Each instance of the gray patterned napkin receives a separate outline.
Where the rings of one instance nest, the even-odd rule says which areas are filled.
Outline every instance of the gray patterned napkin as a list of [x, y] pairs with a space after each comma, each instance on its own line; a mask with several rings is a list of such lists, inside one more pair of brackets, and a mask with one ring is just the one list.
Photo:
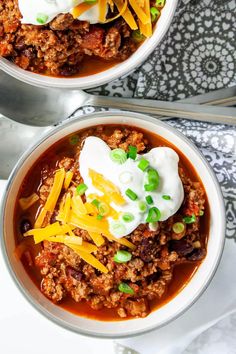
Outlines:
[[[128, 77], [110, 83], [89, 91], [96, 94], [109, 95], [128, 97], [153, 98], [164, 100], [175, 100], [236, 84], [236, 0], [181, 0], [172, 24], [165, 38], [143, 65], [138, 70]], [[222, 125], [188, 121], [180, 119], [172, 119], [167, 122], [185, 134], [202, 152], [213, 168], [221, 185], [225, 201], [227, 217], [226, 248], [217, 280], [211, 286], [205, 297], [205, 302], [211, 301], [214, 291], [220, 293], [219, 282], [230, 293], [222, 297], [222, 305], [214, 298], [217, 310], [206, 308], [204, 321], [196, 321], [195, 327], [188, 324], [185, 334], [180, 332], [177, 342], [182, 344], [172, 348], [165, 343], [165, 329], [156, 332], [155, 336], [142, 336], [142, 340], [123, 341], [122, 344], [130, 346], [138, 351], [133, 351], [119, 343], [116, 346], [115, 351], [120, 354], [131, 353], [152, 354], [161, 353], [178, 353], [198, 334], [223, 315], [228, 307], [232, 310], [233, 305], [231, 298], [236, 299], [236, 293], [231, 286], [233, 279], [228, 276], [225, 270], [236, 265], [232, 251], [236, 252], [236, 131], [233, 127]], [[186, 321], [191, 321], [191, 314], [180, 319], [179, 324], [184, 328]], [[168, 325], [166, 329], [175, 338], [176, 330], [174, 326]], [[79, 111], [80, 114], [94, 112], [94, 107], [89, 107]], [[149, 346], [144, 350], [141, 344], [149, 340]], [[198, 316], [199, 307], [194, 315]], [[206, 305], [202, 300], [202, 309]], [[160, 346], [157, 352], [156, 344]], [[236, 275], [234, 279], [236, 283]]]

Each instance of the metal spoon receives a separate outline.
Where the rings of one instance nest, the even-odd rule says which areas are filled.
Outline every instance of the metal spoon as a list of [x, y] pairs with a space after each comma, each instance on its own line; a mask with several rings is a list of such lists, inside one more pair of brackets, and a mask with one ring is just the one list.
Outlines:
[[210, 106], [206, 105], [192, 104], [190, 99], [187, 101], [169, 102], [154, 100], [112, 97], [96, 96], [88, 94], [82, 91], [39, 88], [27, 85], [0, 71], [0, 110], [1, 114], [20, 123], [37, 126], [48, 126], [59, 122], [65, 119], [75, 112], [80, 107], [87, 105], [91, 105], [99, 107], [104, 107], [115, 108], [145, 113], [155, 115], [162, 115], [168, 117], [175, 117], [229, 124], [236, 124], [236, 108], [226, 107], [228, 108]]
[[[20, 155], [42, 135], [54, 127], [53, 126], [41, 127], [31, 126], [18, 123], [0, 115], [0, 178], [7, 178]], [[186, 102], [201, 104], [209, 103], [213, 105], [232, 104], [236, 104], [236, 97], [232, 95], [236, 94], [236, 88], [231, 88], [200, 95], [186, 99]], [[38, 105], [36, 100], [35, 104], [41, 109], [43, 108]], [[167, 118], [165, 117], [157, 117], [160, 119]], [[48, 100], [46, 96], [44, 100]], [[12, 115], [14, 111], [12, 107]], [[42, 99], [42, 106], [44, 102]], [[32, 109], [32, 116], [34, 112]]]
[[[37, 88], [27, 85], [15, 79], [0, 71], [0, 113], [0, 142], [0, 178], [7, 178], [12, 168], [21, 154], [41, 135], [53, 127], [48, 125], [54, 124], [68, 117], [82, 105], [98, 105], [99, 101], [103, 104], [106, 97], [88, 95], [82, 91], [73, 91]], [[197, 104], [212, 104], [223, 105], [226, 101], [227, 105], [236, 103], [236, 87], [233, 87], [190, 98], [182, 101]], [[143, 102], [148, 106], [150, 102], [154, 103], [157, 101], [151, 100], [133, 100], [136, 102]], [[112, 98], [108, 98], [107, 106], [112, 106], [110, 100]], [[139, 106], [137, 111], [143, 111]], [[159, 117], [159, 119], [166, 119], [166, 117]], [[118, 99], [122, 103], [124, 99]], [[128, 106], [130, 110], [134, 107]], [[129, 98], [125, 103], [129, 102]]]

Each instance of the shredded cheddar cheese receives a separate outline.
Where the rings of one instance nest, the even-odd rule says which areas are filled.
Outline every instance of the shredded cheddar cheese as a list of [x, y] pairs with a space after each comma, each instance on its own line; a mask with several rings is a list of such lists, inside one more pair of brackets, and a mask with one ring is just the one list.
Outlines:
[[46, 202], [37, 219], [35, 223], [35, 228], [40, 228], [42, 225], [46, 216], [47, 212], [49, 212], [53, 213], [54, 210], [63, 186], [65, 175], [65, 171], [63, 168], [56, 171], [52, 188], [50, 192]]
[[89, 234], [91, 238], [96, 245], [97, 246], [99, 247], [100, 246], [105, 243], [103, 236], [101, 234], [93, 232], [89, 232]]
[[[102, 175], [92, 170], [89, 171], [89, 175], [97, 189], [104, 193], [102, 196], [95, 195], [89, 195], [87, 201], [83, 202], [82, 198], [73, 186], [68, 190], [74, 174], [66, 172], [63, 168], [56, 171], [51, 189], [45, 204], [41, 210], [35, 223], [35, 228], [24, 233], [24, 237], [33, 236], [35, 244], [45, 241], [60, 243], [66, 245], [79, 255], [84, 261], [104, 273], [108, 272], [107, 268], [91, 254], [97, 251], [99, 247], [105, 243], [105, 237], [108, 241], [119, 243], [133, 250], [135, 246], [125, 238], [117, 239], [110, 233], [108, 221], [106, 217], [118, 218], [120, 214], [111, 207], [110, 203], [113, 202], [121, 206], [125, 201], [117, 187], [112, 182], [108, 180]], [[48, 212], [53, 213], [58, 202], [63, 187], [67, 192], [61, 199], [58, 212], [56, 216], [57, 221], [42, 228], [46, 216]], [[108, 211], [105, 217], [100, 220], [97, 218], [98, 214], [98, 208], [92, 203], [93, 199], [98, 199], [100, 203], [106, 203]], [[22, 208], [27, 208], [40, 198], [36, 194], [26, 198], [21, 199]], [[72, 231], [76, 228], [87, 231], [93, 243], [86, 242]], [[21, 248], [24, 249], [23, 245]]]
[[144, 10], [149, 19], [149, 20], [145, 25], [139, 18], [139, 22], [140, 32], [146, 37], [151, 37], [152, 33], [152, 25], [150, 11], [150, 4], [149, 0], [144, 0]]
[[72, 246], [71, 248], [86, 262], [103, 273], [108, 273], [108, 269], [99, 261], [92, 255], [88, 253], [84, 252], [80, 250], [79, 251], [77, 247]]
[[121, 194], [117, 186], [115, 186], [112, 182], [108, 180], [102, 175], [91, 169], [89, 169], [89, 177], [90, 177], [95, 188], [102, 192], [105, 196], [106, 195], [110, 202], [113, 202], [118, 205], [123, 205], [125, 202], [125, 200]]
[[65, 175], [64, 185], [64, 189], [67, 190], [69, 187], [73, 177], [73, 172], [71, 171], [67, 171]]
[[[131, 12], [128, 7], [127, 7], [125, 11], [123, 12], [122, 16], [131, 29], [134, 30], [138, 29], [137, 23], [136, 22]], [[114, 2], [117, 7], [119, 11], [121, 11], [123, 6], [121, 0], [114, 0]]]
[[95, 2], [93, 3], [89, 3], [91, 4], [84, 2], [80, 4], [73, 8], [72, 12], [72, 16], [75, 18], [77, 18], [85, 12], [97, 4]]
[[107, 0], [98, 0], [99, 10], [99, 20], [101, 23], [105, 22], [106, 18], [107, 4]]
[[[78, 5], [72, 10], [72, 14], [74, 18], [77, 18], [92, 7], [98, 4], [99, 14], [99, 22], [104, 24], [113, 21], [119, 17], [122, 17], [132, 30], [136, 30], [139, 29], [142, 34], [146, 37], [150, 37], [152, 34], [152, 26], [150, 10], [150, 0], [99, 0], [94, 2], [84, 2]], [[110, 9], [110, 13], [119, 12], [115, 16], [107, 18]], [[165, 3], [156, 5], [159, 9], [163, 7]]]

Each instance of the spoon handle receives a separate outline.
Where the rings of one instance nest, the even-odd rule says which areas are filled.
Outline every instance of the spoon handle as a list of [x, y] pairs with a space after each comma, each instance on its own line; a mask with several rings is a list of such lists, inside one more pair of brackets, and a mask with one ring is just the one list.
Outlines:
[[52, 128], [50, 127], [38, 127], [21, 124], [10, 119], [0, 114], [0, 179], [7, 179], [13, 167], [18, 160], [20, 155], [30, 147], [36, 141], [44, 134]]
[[[174, 117], [185, 118], [191, 120], [198, 120], [206, 122], [236, 125], [236, 108], [232, 107], [224, 107], [209, 105], [202, 105], [189, 103], [177, 102], [168, 102], [155, 100], [122, 98], [110, 97], [96, 96], [93, 101], [93, 105], [97, 106], [115, 108], [132, 111], [161, 116], [162, 115], [166, 117]], [[167, 118], [161, 117], [163, 119]]]

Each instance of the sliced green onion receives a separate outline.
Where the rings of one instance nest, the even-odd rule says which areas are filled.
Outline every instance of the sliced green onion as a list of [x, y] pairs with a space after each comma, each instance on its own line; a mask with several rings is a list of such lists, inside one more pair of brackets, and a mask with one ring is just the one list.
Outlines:
[[140, 212], [145, 213], [147, 209], [147, 206], [145, 202], [143, 201], [139, 201], [138, 205]]
[[83, 183], [79, 184], [76, 188], [77, 194], [81, 195], [79, 196], [83, 195], [88, 188], [86, 184]]
[[136, 159], [137, 155], [137, 147], [133, 146], [130, 145], [128, 148], [128, 157], [134, 160]]
[[143, 159], [140, 160], [138, 164], [138, 168], [142, 170], [143, 171], [145, 171], [149, 165], [149, 161], [143, 158]]
[[202, 216], [204, 215], [204, 211], [202, 210], [200, 210], [199, 215]]
[[158, 172], [154, 169], [149, 169], [147, 173], [147, 177], [148, 183], [144, 185], [144, 189], [147, 191], [152, 191], [156, 190], [159, 184], [159, 176]]
[[148, 223], [151, 223], [159, 221], [161, 217], [161, 213], [159, 209], [155, 207], [153, 207], [149, 209], [148, 215], [146, 219], [147, 224]]
[[100, 202], [98, 206], [98, 211], [100, 215], [104, 216], [108, 214], [109, 214], [110, 210], [110, 208], [108, 204], [103, 202]]
[[177, 222], [173, 224], [172, 229], [174, 232], [174, 233], [178, 234], [183, 233], [185, 229], [185, 225], [184, 224], [180, 222]]
[[147, 202], [149, 205], [153, 204], [153, 198], [149, 195], [147, 196], [145, 197], [147, 198], [145, 198]]
[[103, 216], [99, 214], [97, 216], [97, 220], [102, 220], [103, 218]]
[[151, 21], [154, 22], [156, 21], [160, 14], [160, 11], [155, 7], [151, 7], [150, 9], [151, 17]]
[[131, 260], [132, 256], [130, 252], [123, 250], [118, 250], [115, 255], [114, 258], [113, 258], [116, 263], [125, 263]]
[[162, 198], [165, 200], [171, 200], [171, 197], [168, 195], [162, 195]]
[[46, 23], [49, 17], [47, 17], [49, 16], [43, 13], [38, 13], [36, 19], [36, 20], [39, 24], [43, 24], [42, 25]]
[[69, 142], [71, 145], [75, 145], [79, 142], [79, 138], [78, 135], [74, 135], [69, 138]]
[[130, 189], [128, 188], [125, 192], [126, 196], [130, 198], [131, 200], [135, 201], [138, 197], [136, 193]]
[[119, 291], [123, 292], [124, 293], [133, 295], [134, 294], [134, 290], [127, 284], [123, 282], [121, 283], [120, 283], [118, 287]]
[[144, 187], [145, 191], [150, 192], [155, 190], [156, 188], [156, 184], [145, 184]]
[[158, 187], [159, 181], [159, 176], [158, 172], [154, 169], [149, 169], [148, 172], [148, 181], [151, 185], [151, 183], [156, 184], [157, 184]]
[[149, 223], [149, 229], [152, 231], [157, 231], [159, 226], [158, 223], [159, 222], [153, 222]]
[[123, 184], [127, 184], [131, 182], [132, 182], [133, 178], [133, 177], [132, 173], [128, 171], [126, 171], [122, 172], [119, 176], [119, 181]]
[[156, 0], [156, 6], [159, 7], [164, 7], [165, 4], [165, 0]]
[[145, 40], [146, 37], [142, 34], [141, 33], [139, 30], [136, 30], [132, 31], [132, 38], [135, 42], [139, 43]]
[[122, 149], [120, 148], [119, 148], [112, 150], [110, 153], [110, 157], [112, 161], [118, 164], [122, 164], [126, 162], [127, 158], [126, 152]]
[[190, 224], [195, 222], [196, 220], [196, 216], [194, 214], [191, 216], [187, 216], [183, 217], [183, 221], [187, 224]]
[[97, 3], [97, 0], [84, 0], [85, 3], [89, 4], [93, 4]]
[[126, 228], [124, 224], [120, 222], [113, 222], [110, 227], [111, 229], [111, 233], [116, 236], [124, 236], [126, 232]]
[[125, 212], [122, 216], [123, 221], [126, 222], [132, 222], [134, 219], [134, 215], [131, 213], [126, 212], [126, 214]]
[[98, 208], [99, 204], [100, 204], [99, 200], [95, 199], [90, 203], [92, 204]]

